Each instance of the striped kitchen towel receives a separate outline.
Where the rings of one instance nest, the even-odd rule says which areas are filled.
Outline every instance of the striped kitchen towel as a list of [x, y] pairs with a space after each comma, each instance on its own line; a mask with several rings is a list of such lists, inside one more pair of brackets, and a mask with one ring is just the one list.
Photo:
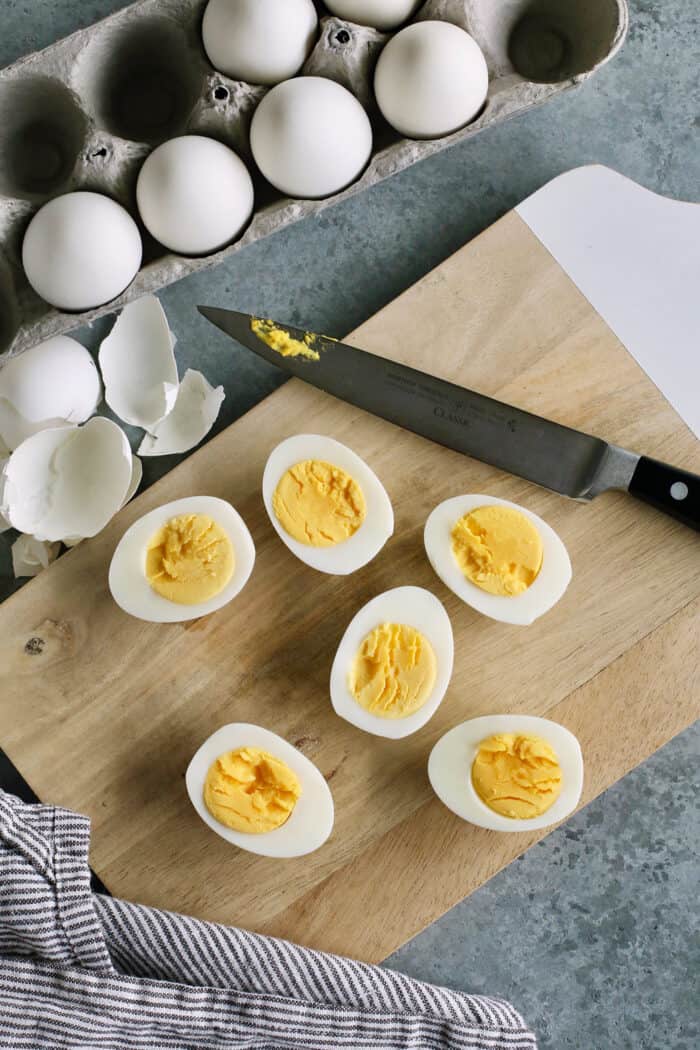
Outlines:
[[88, 861], [89, 819], [59, 808], [26, 804], [0, 791], [0, 1047], [21, 1050], [287, 1050], [404, 1050], [534, 1050], [535, 1038], [511, 1006], [499, 999], [466, 995], [408, 979], [400, 974], [268, 938], [91, 893]]

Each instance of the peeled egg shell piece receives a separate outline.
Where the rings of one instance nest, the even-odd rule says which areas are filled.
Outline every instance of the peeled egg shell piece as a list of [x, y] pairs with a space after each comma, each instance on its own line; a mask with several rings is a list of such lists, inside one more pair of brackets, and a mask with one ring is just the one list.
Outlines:
[[210, 431], [217, 419], [225, 397], [223, 386], [213, 388], [199, 371], [187, 370], [179, 388], [174, 406], [169, 414], [144, 437], [138, 451], [142, 457], [184, 453], [198, 445]]
[[382, 30], [394, 29], [408, 19], [415, 11], [422, 0], [325, 0], [325, 4], [331, 12], [340, 17], [357, 24], [369, 26]]
[[99, 362], [105, 385], [105, 400], [118, 417], [129, 424], [149, 430], [156, 426], [172, 409], [177, 399], [179, 379], [173, 348], [173, 341], [165, 314], [159, 301], [155, 296], [147, 295], [125, 306], [114, 325], [110, 334], [102, 343], [99, 352]]
[[253, 117], [250, 134], [251, 148], [255, 160], [265, 178], [281, 192], [293, 198], [319, 199], [340, 191], [359, 177], [370, 159], [372, 147], [372, 131], [368, 116], [360, 103], [347, 89], [333, 81], [322, 77], [302, 76], [284, 82], [271, 89], [259, 105]]
[[141, 483], [143, 475], [143, 467], [142, 462], [138, 456], [132, 454], [132, 471], [129, 486], [122, 505], [126, 505], [135, 495]]
[[466, 125], [477, 115], [486, 99], [488, 88], [488, 69], [482, 52], [475, 40], [462, 29], [448, 22], [426, 21], [414, 24], [402, 30], [388, 42], [380, 55], [375, 71], [374, 86], [377, 103], [382, 114], [391, 126], [408, 138], [429, 139], [447, 135]]
[[136, 192], [139, 212], [144, 224], [155, 239], [173, 252], [194, 256], [212, 253], [232, 242], [242, 231], [251, 217], [254, 203], [254, 190], [251, 177], [245, 164], [232, 149], [214, 139], [197, 135], [187, 135], [169, 140], [156, 148], [145, 161], [138, 176]]
[[58, 309], [68, 311], [86, 311], [105, 304], [120, 295], [130, 284], [140, 268], [142, 257], [142, 241], [137, 225], [125, 209], [110, 198], [99, 193], [79, 191], [58, 197], [43, 205], [30, 222], [24, 237], [22, 249], [22, 262], [29, 283], [40, 297]]
[[[331, 792], [325, 779], [317, 767], [296, 748], [276, 734], [254, 724], [234, 723], [221, 728], [205, 741], [192, 758], [186, 773], [186, 786], [191, 801], [197, 813], [210, 828], [228, 842], [240, 848], [263, 856], [280, 859], [304, 856], [320, 848], [330, 836], [334, 821], [334, 806]], [[278, 828], [263, 834], [238, 832], [218, 822], [209, 812], [204, 803], [204, 786], [209, 768], [221, 754], [247, 746], [266, 751], [287, 764], [299, 779], [303, 791], [288, 820]]]
[[50, 543], [45, 541], [41, 541], [30, 535], [22, 535], [16, 540], [11, 549], [14, 578], [35, 577], [57, 558], [61, 546], [59, 542]]
[[[338, 715], [365, 732], [392, 739], [401, 739], [419, 730], [432, 718], [443, 700], [452, 675], [454, 655], [453, 633], [448, 614], [436, 596], [421, 587], [402, 586], [380, 594], [361, 608], [352, 619], [339, 644], [331, 671], [330, 690], [332, 705]], [[372, 630], [384, 623], [397, 623], [415, 627], [430, 643], [436, 656], [436, 678], [432, 691], [425, 703], [414, 713], [403, 718], [389, 719], [373, 715], [354, 700], [348, 686], [348, 675], [363, 640]]]
[[[523, 626], [529, 625], [553, 607], [564, 594], [572, 577], [571, 562], [563, 542], [552, 528], [537, 515], [520, 505], [496, 497], [479, 494], [470, 494], [451, 498], [438, 505], [427, 520], [424, 531], [424, 543], [427, 556], [433, 569], [447, 587], [460, 599], [484, 615], [501, 622]], [[476, 508], [493, 504], [507, 506], [526, 516], [537, 528], [543, 544], [543, 562], [539, 573], [532, 584], [521, 594], [513, 596], [493, 595], [479, 588], [464, 576], [453, 557], [451, 547], [451, 530], [459, 519]]]
[[[583, 785], [583, 760], [579, 743], [574, 735], [558, 723], [535, 716], [507, 715], [492, 715], [469, 720], [448, 731], [435, 745], [429, 757], [428, 774], [433, 789], [438, 797], [451, 811], [464, 820], [481, 827], [496, 831], [511, 832], [525, 832], [539, 830], [562, 821], [574, 811], [579, 802]], [[493, 811], [480, 798], [474, 789], [471, 776], [472, 766], [482, 742], [491, 736], [502, 733], [534, 735], [546, 740], [557, 754], [562, 772], [562, 788], [559, 797], [545, 813], [535, 818], [520, 820], [505, 817]]]
[[[214, 497], [196, 496], [179, 499], [155, 509], [136, 521], [124, 534], [116, 548], [109, 568], [109, 587], [115, 601], [123, 611], [138, 619], [155, 623], [187, 622], [218, 611], [235, 598], [247, 583], [255, 564], [255, 547], [249, 531], [242, 518], [228, 502]], [[234, 550], [235, 566], [231, 580], [220, 593], [207, 601], [196, 605], [185, 605], [172, 602], [157, 593], [149, 584], [145, 572], [147, 547], [154, 535], [171, 519], [184, 514], [202, 514], [211, 518], [228, 534]]]
[[312, 0], [209, 0], [204, 16], [202, 30], [204, 48], [214, 68], [232, 78], [254, 84], [272, 85], [293, 76], [297, 73], [310, 53], [316, 37], [318, 22], [317, 12]]
[[[262, 484], [264, 505], [271, 523], [286, 546], [297, 558], [314, 569], [331, 575], [347, 575], [360, 569], [376, 556], [393, 533], [394, 525], [393, 507], [379, 478], [359, 456], [346, 446], [323, 435], [301, 434], [286, 439], [273, 450], [266, 463]], [[352, 477], [361, 487], [366, 502], [366, 515], [363, 524], [349, 539], [332, 547], [318, 548], [300, 543], [287, 533], [278, 520], [273, 508], [273, 497], [278, 484], [288, 469], [305, 460], [320, 460], [339, 467]]]
[[29, 438], [16, 449], [4, 468], [5, 483], [3, 493], [4, 512], [14, 528], [43, 540], [57, 541], [69, 536], [91, 537], [101, 531], [122, 505], [132, 477], [132, 453], [126, 436], [118, 425], [103, 417], [95, 417], [83, 425], [45, 430]]
[[15, 448], [27, 438], [40, 430], [69, 423], [83, 423], [94, 414], [103, 395], [98, 371], [91, 355], [78, 341], [66, 336], [56, 336], [23, 352], [7, 361], [0, 369], [0, 434], [8, 448]]

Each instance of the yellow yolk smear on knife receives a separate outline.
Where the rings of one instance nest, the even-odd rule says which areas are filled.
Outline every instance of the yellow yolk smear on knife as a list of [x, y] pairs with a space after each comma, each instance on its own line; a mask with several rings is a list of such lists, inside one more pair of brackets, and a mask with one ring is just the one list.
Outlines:
[[512, 597], [521, 594], [534, 582], [541, 568], [543, 559], [543, 546], [539, 532], [529, 518], [512, 507], [495, 504], [477, 508], [464, 515], [454, 526], [451, 534], [452, 554], [457, 564], [467, 579], [483, 590], [495, 595]]
[[320, 355], [313, 347], [314, 338], [310, 333], [306, 335], [303, 342], [292, 337], [290, 333], [282, 328], [276, 327], [273, 321], [259, 318], [251, 318], [251, 329], [264, 343], [284, 357], [297, 357], [301, 356], [311, 360], [320, 360]]
[[320, 460], [306, 460], [296, 464], [285, 473], [277, 485], [272, 501], [274, 513], [284, 530], [294, 539], [307, 546], [320, 547], [334, 546], [350, 538], [361, 527], [366, 515], [366, 505], [363, 493], [358, 483], [339, 467]]
[[544, 814], [558, 798], [562, 784], [562, 772], [556, 753], [546, 741], [536, 736], [513, 734], [499, 734], [486, 739], [481, 743], [472, 767], [472, 781], [475, 791], [490, 809], [503, 816], [514, 819], [528, 819]]
[[208, 516], [199, 514], [184, 514], [168, 521], [150, 540], [146, 554], [146, 577], [153, 590], [171, 602], [186, 605], [193, 605], [205, 602], [220, 593], [230, 581], [235, 567], [234, 550], [228, 534]]
[[396, 719], [411, 715], [423, 706], [432, 691], [436, 676], [436, 657], [430, 642], [415, 628], [403, 624], [385, 623], [376, 628], [365, 637], [350, 670], [348, 683], [351, 694], [360, 705], [372, 714], [383, 718]]
[[211, 815], [221, 823], [234, 830], [254, 834], [263, 834], [278, 828], [288, 820], [302, 793], [301, 785], [294, 771], [282, 761], [262, 750], [251, 747], [244, 747], [220, 756], [210, 767], [204, 786], [204, 802]]

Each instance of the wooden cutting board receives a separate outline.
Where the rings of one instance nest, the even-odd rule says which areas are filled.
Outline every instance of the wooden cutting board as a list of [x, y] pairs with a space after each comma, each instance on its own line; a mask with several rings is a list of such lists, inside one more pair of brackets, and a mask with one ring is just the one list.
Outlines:
[[[696, 534], [623, 495], [609, 494], [588, 505], [573, 503], [423, 440], [294, 381], [272, 395], [126, 508], [103, 534], [67, 555], [0, 607], [0, 742], [40, 798], [90, 814], [93, 822], [92, 865], [111, 891], [119, 896], [379, 961], [529, 847], [539, 835], [498, 835], [463, 824], [432, 796], [426, 773], [428, 751], [443, 732], [464, 719], [488, 713], [524, 712], [555, 718], [579, 735], [585, 759], [584, 805], [695, 719], [700, 701], [700, 550]], [[700, 469], [697, 443], [686, 426], [520, 217], [513, 211], [360, 328], [350, 341], [689, 469]], [[280, 863], [237, 851], [201, 824], [186, 796], [183, 772], [202, 739], [229, 721], [252, 721], [271, 728], [299, 746], [326, 774], [336, 801], [336, 825], [329, 843], [310, 857]], [[336, 645], [352, 615], [370, 596], [401, 583], [428, 586], [445, 602], [456, 636], [455, 674], [445, 700], [428, 727], [396, 743], [365, 735], [333, 715], [327, 682]], [[249, 586], [231, 606], [204, 620], [183, 625], [149, 625], [130, 619], [111, 602], [106, 567], [125, 527], [160, 503], [192, 493], [228, 498], [243, 515], [257, 544], [258, 560]], [[422, 547], [422, 526], [435, 503], [468, 490], [520, 501], [550, 522], [570, 550], [575, 574], [566, 596], [554, 610], [528, 629], [488, 621], [457, 601], [431, 572]], [[323, 577], [294, 560], [266, 520], [259, 491], [264, 461], [277, 441], [304, 429], [334, 436], [364, 456], [388, 488], [396, 512], [396, 534], [374, 563], [349, 578]]]

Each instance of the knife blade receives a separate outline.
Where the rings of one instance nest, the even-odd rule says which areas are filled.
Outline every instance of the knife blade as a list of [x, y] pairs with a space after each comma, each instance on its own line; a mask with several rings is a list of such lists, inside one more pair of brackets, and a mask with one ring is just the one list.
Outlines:
[[608, 489], [623, 489], [694, 528], [700, 530], [700, 476], [657, 461], [418, 370], [324, 336], [290, 325], [264, 320], [264, 325], [286, 335], [306, 350], [301, 354], [285, 356], [251, 328], [257, 317], [220, 308], [199, 306], [199, 312], [219, 329], [272, 364], [342, 400], [440, 444], [574, 499], [588, 501]]

